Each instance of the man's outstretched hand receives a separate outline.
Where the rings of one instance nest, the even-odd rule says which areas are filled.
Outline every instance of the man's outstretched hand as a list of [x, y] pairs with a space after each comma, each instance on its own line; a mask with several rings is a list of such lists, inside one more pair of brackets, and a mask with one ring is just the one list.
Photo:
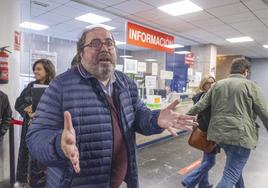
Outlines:
[[80, 171], [79, 158], [79, 152], [77, 147], [76, 146], [76, 138], [75, 131], [73, 127], [71, 115], [68, 111], [65, 111], [64, 114], [64, 128], [61, 139], [61, 147], [65, 155], [71, 162], [76, 173], [79, 173]]
[[180, 103], [178, 102], [180, 101], [176, 100], [164, 109], [162, 109], [158, 118], [158, 123], [159, 127], [166, 129], [173, 135], [176, 136], [177, 134], [174, 128], [176, 129], [189, 130], [189, 129], [187, 126], [193, 127], [191, 126], [195, 126], [199, 125], [195, 122], [196, 118], [195, 116], [185, 115], [186, 114], [181, 114], [174, 112], [175, 107]]

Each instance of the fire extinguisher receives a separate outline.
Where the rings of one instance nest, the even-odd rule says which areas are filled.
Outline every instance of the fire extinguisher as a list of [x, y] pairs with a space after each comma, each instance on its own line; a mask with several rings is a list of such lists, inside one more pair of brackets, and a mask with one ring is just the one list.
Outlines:
[[9, 56], [7, 52], [12, 53], [5, 48], [7, 48], [10, 46], [6, 46], [1, 48], [0, 49], [0, 84], [4, 84], [8, 83], [8, 58]]

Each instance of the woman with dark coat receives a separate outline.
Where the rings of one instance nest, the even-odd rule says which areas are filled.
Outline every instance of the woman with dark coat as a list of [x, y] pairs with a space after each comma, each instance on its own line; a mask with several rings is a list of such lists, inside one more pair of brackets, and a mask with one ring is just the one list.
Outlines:
[[[196, 185], [198, 185], [198, 188], [211, 188], [214, 186], [209, 183], [208, 176], [208, 172], [215, 164], [216, 153], [220, 152], [219, 151], [219, 149], [216, 145], [216, 148], [210, 153], [203, 153], [203, 159], [201, 165], [190, 173], [183, 179], [182, 184], [184, 187], [191, 188], [195, 188]], [[199, 91], [192, 99], [194, 103], [194, 104], [198, 102], [210, 88], [212, 84], [216, 81], [214, 77], [210, 76], [205, 76], [201, 81], [199, 87]], [[199, 124], [199, 129], [203, 131], [203, 132], [207, 132], [210, 118], [210, 108], [208, 108], [202, 112], [198, 114], [197, 121]]]
[[21, 186], [30, 184], [31, 187], [45, 187], [45, 167], [37, 161], [29, 159], [29, 154], [25, 139], [28, 128], [34, 115], [32, 108], [32, 103], [31, 88], [33, 88], [34, 84], [48, 85], [55, 77], [55, 68], [53, 64], [50, 60], [44, 59], [38, 59], [33, 65], [32, 69], [35, 76], [35, 81], [29, 83], [27, 87], [23, 90], [19, 97], [16, 100], [15, 104], [15, 108], [20, 114], [23, 118], [24, 123], [22, 127], [21, 137], [19, 151], [17, 169], [16, 180]]

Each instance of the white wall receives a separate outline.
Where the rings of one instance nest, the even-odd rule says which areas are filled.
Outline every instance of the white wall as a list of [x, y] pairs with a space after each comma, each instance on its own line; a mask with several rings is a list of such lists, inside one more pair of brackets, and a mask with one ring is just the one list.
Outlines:
[[267, 75], [268, 69], [268, 58], [265, 59], [251, 59], [251, 70], [250, 79], [254, 81], [263, 89], [264, 93], [268, 100], [268, 73]]

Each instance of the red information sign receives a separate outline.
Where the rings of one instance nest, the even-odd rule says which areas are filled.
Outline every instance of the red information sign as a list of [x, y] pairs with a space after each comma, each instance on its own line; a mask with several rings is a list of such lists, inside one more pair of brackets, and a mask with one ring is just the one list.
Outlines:
[[133, 23], [128, 22], [127, 27], [127, 44], [148, 48], [160, 51], [164, 51], [169, 53], [173, 53], [174, 50], [166, 47], [164, 46], [167, 45], [174, 44], [174, 37], [161, 32], [150, 29]]

